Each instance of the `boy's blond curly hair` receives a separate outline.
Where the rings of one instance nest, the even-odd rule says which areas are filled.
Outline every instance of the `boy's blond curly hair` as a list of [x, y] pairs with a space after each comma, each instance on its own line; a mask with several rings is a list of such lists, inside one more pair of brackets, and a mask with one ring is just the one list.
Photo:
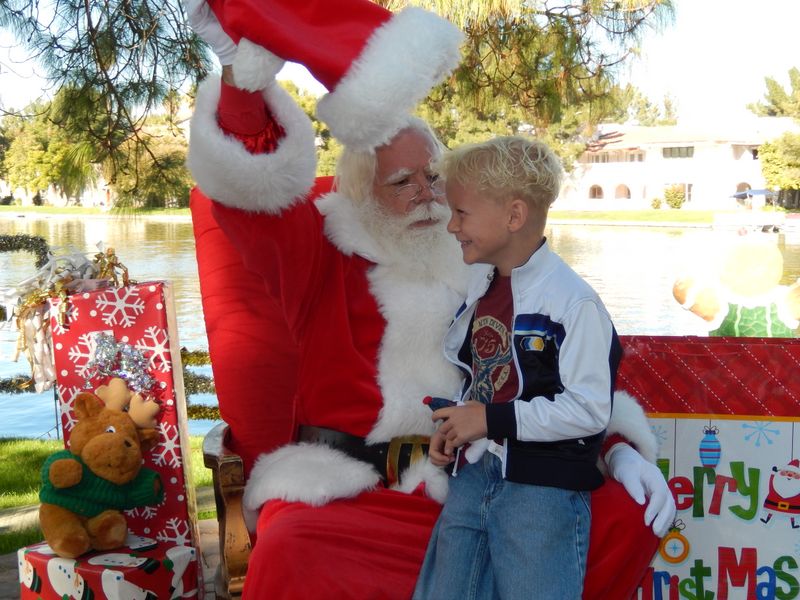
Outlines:
[[466, 144], [444, 154], [433, 166], [436, 172], [449, 181], [455, 181], [464, 186], [476, 186], [479, 191], [497, 200], [519, 197], [524, 200], [533, 208], [546, 210], [557, 198], [560, 188], [563, 170], [561, 162], [552, 150], [543, 142], [519, 136], [500, 136], [481, 143]]

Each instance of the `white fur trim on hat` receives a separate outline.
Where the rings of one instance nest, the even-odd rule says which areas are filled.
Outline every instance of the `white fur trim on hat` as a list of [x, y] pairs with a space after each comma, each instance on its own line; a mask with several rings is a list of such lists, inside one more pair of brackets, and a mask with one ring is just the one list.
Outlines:
[[658, 443], [645, 414], [637, 400], [626, 392], [617, 390], [614, 394], [612, 415], [607, 430], [607, 435], [618, 434], [630, 442], [646, 461], [656, 463], [658, 448]]
[[299, 443], [284, 446], [270, 453], [261, 455], [254, 465], [244, 491], [244, 505], [247, 510], [256, 511], [269, 499], [279, 499], [292, 502], [302, 502], [315, 506], [321, 506], [337, 498], [353, 497], [364, 491], [374, 488], [380, 482], [380, 476], [370, 464], [355, 459], [340, 451], [321, 444]]
[[248, 91], [255, 91], [267, 88], [284, 65], [285, 61], [261, 46], [250, 41], [243, 37], [239, 42], [237, 52], [233, 64], [234, 78], [237, 86]]
[[305, 197], [314, 184], [316, 168], [316, 156], [314, 131], [308, 116], [274, 80], [262, 92], [265, 101], [286, 133], [273, 153], [251, 154], [239, 141], [222, 131], [217, 122], [216, 112], [220, 96], [219, 77], [210, 77], [199, 86], [193, 118], [191, 122], [189, 153], [186, 164], [200, 188], [206, 196], [228, 206], [249, 211], [277, 213]]
[[460, 30], [448, 21], [430, 12], [414, 7], [409, 7], [394, 15], [371, 35], [364, 49], [332, 91], [318, 101], [317, 116], [328, 125], [332, 134], [350, 148], [358, 150], [369, 150], [388, 142], [404, 125], [407, 113], [429, 93], [430, 89], [445, 77], [460, 61], [460, 46], [463, 36]]

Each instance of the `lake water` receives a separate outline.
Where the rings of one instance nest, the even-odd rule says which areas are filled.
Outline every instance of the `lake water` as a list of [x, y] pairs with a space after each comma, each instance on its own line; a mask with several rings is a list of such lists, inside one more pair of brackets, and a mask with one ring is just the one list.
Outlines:
[[[680, 307], [671, 296], [671, 287], [677, 276], [707, 261], [735, 239], [735, 233], [702, 228], [638, 227], [552, 224], [546, 233], [554, 250], [593, 285], [605, 302], [620, 334], [683, 335], [704, 335], [706, 331], [702, 320]], [[99, 242], [114, 248], [120, 260], [128, 267], [131, 278], [138, 280], [169, 279], [174, 285], [180, 345], [192, 350], [208, 350], [203, 321], [191, 223], [188, 218], [27, 216], [15, 217], [0, 215], [0, 234], [30, 234], [44, 237], [56, 254], [74, 250], [93, 255]], [[0, 437], [19, 436], [26, 437], [55, 436], [56, 413], [52, 391], [41, 394], [0, 395]], [[0, 287], [8, 287], [33, 273], [33, 256], [26, 252], [0, 253]], [[783, 284], [789, 284], [800, 278], [800, 239], [792, 239], [780, 234], [756, 234], [767, 236], [779, 246], [784, 256]], [[3, 327], [0, 331], [0, 378], [28, 373], [27, 361], [11, 362], [16, 342], [16, 330]], [[202, 435], [214, 424], [209, 421], [190, 420], [190, 433]], [[194, 395], [188, 401], [199, 404], [216, 404], [214, 395]], [[211, 373], [207, 367], [200, 372]]]

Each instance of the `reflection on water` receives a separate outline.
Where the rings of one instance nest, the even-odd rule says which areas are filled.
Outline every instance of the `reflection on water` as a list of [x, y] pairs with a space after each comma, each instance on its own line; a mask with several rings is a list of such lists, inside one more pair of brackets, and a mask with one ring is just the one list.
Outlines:
[[[704, 335], [708, 332], [701, 319], [678, 305], [671, 295], [672, 285], [678, 276], [699, 271], [713, 271], [730, 246], [740, 239], [735, 232], [696, 228], [569, 226], [556, 225], [550, 228], [548, 235], [554, 249], [581, 275], [587, 279], [602, 297], [612, 316], [620, 334]], [[749, 235], [764, 236], [778, 244], [784, 257], [783, 284], [788, 285], [800, 278], [800, 238], [788, 238], [784, 235], [755, 233]]]
[[[599, 292], [610, 312], [620, 334], [702, 335], [706, 333], [702, 320], [681, 308], [671, 296], [672, 283], [678, 275], [718, 255], [736, 236], [732, 233], [700, 228], [622, 227], [567, 225], [551, 225], [546, 232], [552, 247]], [[56, 253], [74, 250], [94, 255], [99, 242], [114, 247], [120, 260], [128, 267], [131, 278], [138, 280], [169, 279], [174, 285], [180, 344], [192, 350], [208, 349], [203, 322], [191, 224], [187, 218], [171, 219], [99, 217], [66, 218], [61, 216], [12, 218], [0, 216], [0, 234], [24, 233], [44, 237]], [[41, 425], [43, 419], [52, 424], [52, 394], [0, 396], [0, 437], [12, 435], [38, 435], [51, 427]], [[31, 275], [34, 259], [27, 252], [0, 254], [0, 287], [9, 285]], [[790, 239], [778, 234], [766, 234], [776, 241], [785, 257], [783, 284], [792, 283], [800, 277], [800, 239]], [[0, 329], [0, 378], [27, 372], [27, 363], [10, 363], [16, 339], [15, 330]], [[194, 398], [199, 403], [209, 403], [210, 398]]]

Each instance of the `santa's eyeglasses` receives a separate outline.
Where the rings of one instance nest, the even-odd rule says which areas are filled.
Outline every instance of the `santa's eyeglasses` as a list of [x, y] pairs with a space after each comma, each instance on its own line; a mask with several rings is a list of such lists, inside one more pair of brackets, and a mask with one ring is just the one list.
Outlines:
[[397, 186], [392, 195], [399, 200], [405, 202], [410, 202], [415, 200], [422, 194], [424, 189], [430, 189], [433, 196], [439, 197], [445, 195], [445, 181], [437, 176], [428, 176], [429, 181], [427, 185], [423, 185], [415, 183], [406, 184]]
[[779, 473], [782, 476], [790, 478], [799, 479], [800, 479], [800, 473], [794, 471], [780, 470]]

